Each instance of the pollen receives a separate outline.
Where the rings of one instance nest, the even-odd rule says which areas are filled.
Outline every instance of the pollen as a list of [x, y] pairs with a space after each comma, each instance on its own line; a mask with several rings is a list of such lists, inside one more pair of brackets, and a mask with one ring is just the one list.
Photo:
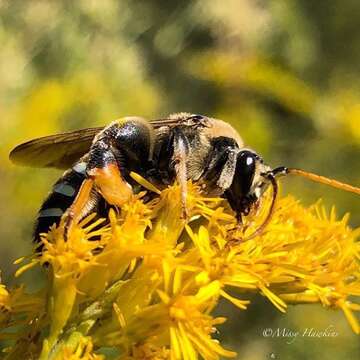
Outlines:
[[23, 358], [56, 359], [106, 359], [103, 349], [111, 349], [119, 360], [158, 359], [184, 360], [234, 358], [237, 353], [224, 347], [218, 339], [218, 334], [227, 318], [212, 313], [223, 298], [241, 311], [246, 311], [251, 305], [252, 294], [257, 293], [283, 314], [293, 304], [320, 303], [323, 307], [342, 312], [355, 333], [360, 334], [358, 315], [360, 292], [360, 244], [358, 240], [360, 229], [352, 229], [348, 224], [348, 215], [338, 220], [334, 208], [328, 213], [320, 202], [306, 208], [292, 196], [281, 197], [277, 202], [271, 220], [262, 232], [253, 236], [266, 218], [271, 196], [266, 193], [260, 209], [253, 209], [240, 227], [232, 211], [223, 199], [204, 196], [200, 187], [188, 182], [187, 218], [182, 217], [182, 205], [179, 186], [175, 185], [161, 190], [133, 174], [133, 178], [146, 189], [157, 194], [155, 199], [148, 201], [144, 191], [136, 195], [120, 209], [110, 211], [106, 219], [99, 219], [93, 213], [65, 233], [66, 219], [41, 237], [42, 250], [24, 258], [18, 263], [17, 277], [34, 267], [42, 268], [48, 279], [45, 287], [36, 293], [27, 292], [25, 285], [12, 289], [0, 284], [0, 339], [7, 339], [10, 345], [6, 350], [9, 360], [21, 353]]

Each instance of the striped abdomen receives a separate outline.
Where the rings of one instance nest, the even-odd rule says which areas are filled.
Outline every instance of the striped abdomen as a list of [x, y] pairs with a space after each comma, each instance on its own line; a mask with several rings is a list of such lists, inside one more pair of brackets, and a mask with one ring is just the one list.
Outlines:
[[52, 191], [43, 203], [39, 211], [34, 230], [34, 240], [38, 241], [41, 233], [49, 232], [48, 231], [51, 225], [59, 223], [61, 217], [64, 213], [72, 204], [85, 178], [86, 162], [81, 162], [75, 163], [74, 167], [64, 173], [62, 177], [54, 184]]

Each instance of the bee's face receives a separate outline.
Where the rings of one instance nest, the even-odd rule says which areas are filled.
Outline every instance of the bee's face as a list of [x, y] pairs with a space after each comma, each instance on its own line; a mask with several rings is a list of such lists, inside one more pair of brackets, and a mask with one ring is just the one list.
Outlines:
[[231, 207], [239, 214], [247, 214], [252, 206], [260, 197], [269, 185], [269, 181], [262, 175], [270, 170], [270, 166], [265, 165], [261, 157], [251, 150], [242, 150], [237, 155], [235, 173], [231, 186], [227, 191], [227, 195], [231, 198], [230, 203]]

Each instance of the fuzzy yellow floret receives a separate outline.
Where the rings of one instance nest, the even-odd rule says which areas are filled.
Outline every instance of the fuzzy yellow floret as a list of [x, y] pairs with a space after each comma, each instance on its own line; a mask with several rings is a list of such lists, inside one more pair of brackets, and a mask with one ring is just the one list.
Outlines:
[[[22, 287], [11, 291], [0, 285], [1, 332], [0, 337], [7, 338], [6, 328], [12, 324], [19, 324], [19, 333], [12, 333], [13, 346], [7, 349], [6, 359], [13, 359], [24, 350], [29, 358], [52, 359], [101, 359], [99, 348], [115, 348], [120, 359], [214, 359], [237, 356], [234, 352], [223, 348], [213, 335], [226, 318], [213, 316], [212, 311], [222, 297], [244, 311], [251, 305], [247, 294], [258, 293], [264, 296], [281, 312], [285, 312], [290, 303], [320, 303], [326, 307], [342, 310], [355, 333], [360, 333], [359, 322], [353, 312], [360, 311], [360, 305], [349, 300], [360, 297], [358, 230], [353, 230], [347, 225], [348, 217], [338, 220], [333, 209], [329, 215], [319, 203], [306, 209], [290, 196], [282, 198], [278, 201], [271, 221], [264, 232], [255, 237], [247, 238], [263, 223], [270, 200], [265, 195], [261, 210], [250, 213], [242, 226], [238, 225], [225, 200], [204, 197], [198, 186], [189, 183], [187, 203], [189, 219], [183, 220], [179, 187], [175, 185], [160, 192], [158, 198], [147, 203], [143, 201], [144, 192], [136, 196], [118, 212], [111, 210], [108, 219], [95, 220], [95, 215], [91, 215], [72, 228], [65, 241], [63, 221], [42, 237], [43, 252], [30, 258], [18, 274], [33, 266], [42, 266], [47, 270], [49, 280], [43, 291], [29, 296]], [[144, 183], [145, 188], [153, 185]]]

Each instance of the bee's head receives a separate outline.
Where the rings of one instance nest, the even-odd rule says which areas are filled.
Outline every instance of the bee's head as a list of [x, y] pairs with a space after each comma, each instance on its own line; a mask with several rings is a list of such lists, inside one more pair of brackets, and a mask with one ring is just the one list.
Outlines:
[[264, 174], [268, 173], [271, 170], [269, 166], [265, 165], [262, 158], [252, 150], [241, 150], [237, 155], [235, 171], [232, 183], [226, 192], [226, 196], [231, 206], [240, 219], [241, 214], [248, 215], [252, 205], [259, 199], [270, 183], [268, 179]]
[[264, 163], [261, 157], [253, 151], [244, 149], [237, 154], [234, 174], [231, 185], [224, 194], [232, 208], [236, 213], [237, 219], [241, 222], [242, 215], [247, 215], [253, 206], [270, 184], [272, 187], [272, 199], [267, 216], [263, 222], [246, 240], [253, 238], [262, 232], [269, 222], [273, 213], [278, 191], [277, 178], [281, 176], [285, 176], [291, 174], [303, 177], [316, 182], [324, 184], [360, 195], [360, 187], [353, 186], [333, 179], [322, 176], [299, 169], [293, 168], [289, 168], [282, 166], [272, 169]]

